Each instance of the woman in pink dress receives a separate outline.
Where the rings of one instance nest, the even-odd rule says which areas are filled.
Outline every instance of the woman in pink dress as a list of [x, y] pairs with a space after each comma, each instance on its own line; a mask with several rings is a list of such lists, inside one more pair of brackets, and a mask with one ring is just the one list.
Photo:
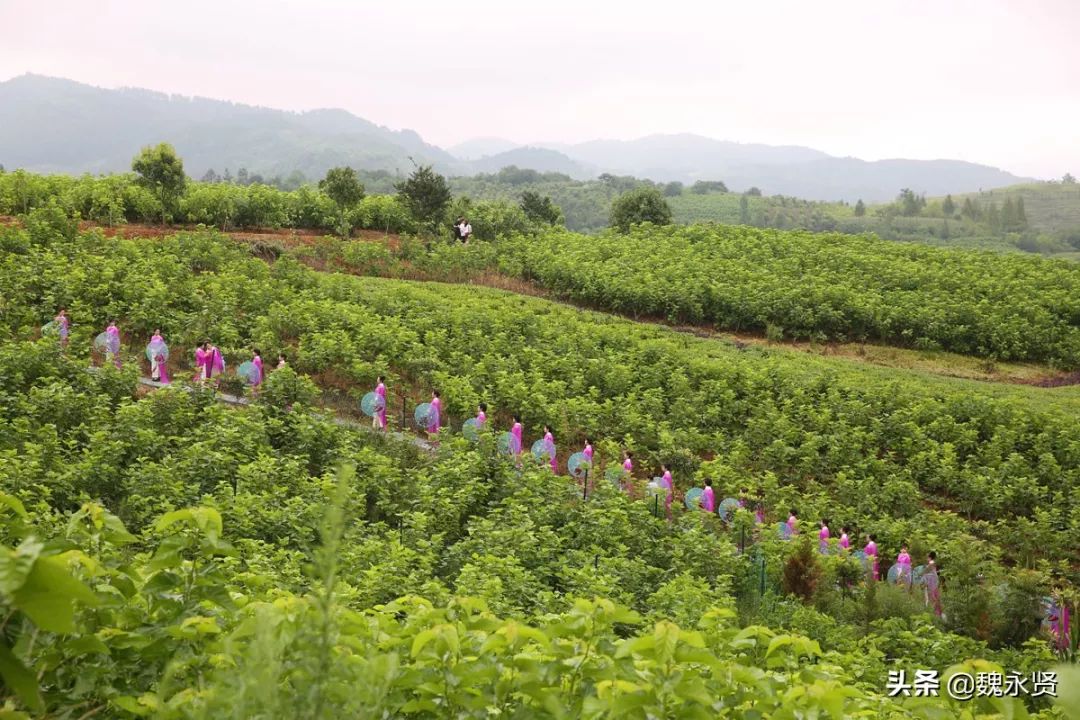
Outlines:
[[875, 535], [871, 534], [869, 537], [868, 542], [864, 549], [865, 556], [872, 558], [872, 577], [876, 582], [879, 578], [879, 573], [878, 552]]
[[661, 485], [666, 489], [665, 506], [667, 517], [669, 521], [672, 519], [672, 511], [671, 511], [674, 494], [673, 476], [668, 465], [665, 462], [662, 467]]
[[120, 368], [121, 364], [119, 351], [120, 345], [120, 333], [115, 320], [112, 320], [106, 330], [106, 334], [110, 336], [110, 346], [117, 348], [115, 353], [109, 351], [106, 355], [106, 360], [108, 360], [108, 356], [112, 354], [112, 359], [115, 367]]
[[252, 383], [253, 392], [257, 393], [263, 381], [263, 361], [261, 357], [261, 353], [259, 349], [255, 348], [253, 351], [253, 358], [251, 362], [255, 368], [255, 374]]
[[432, 398], [430, 402], [431, 410], [427, 427], [427, 432], [434, 434], [438, 434], [441, 426], [441, 400], [439, 390], [433, 390], [432, 394]]
[[386, 388], [384, 380], [384, 376], [380, 375], [377, 378], [377, 385], [374, 392], [376, 396], [380, 401], [379, 406], [373, 417], [373, 426], [377, 429], [385, 431], [387, 428], [386, 393]]
[[899, 574], [897, 580], [898, 584], [905, 584], [910, 583], [912, 576], [912, 558], [908, 552], [906, 544], [901, 546], [901, 550], [897, 557], [896, 563], [899, 567]]
[[591, 465], [593, 458], [593, 447], [592, 443], [591, 438], [586, 438], [585, 444], [582, 453], [588, 460]]
[[936, 552], [932, 551], [928, 553], [928, 557], [924, 575], [924, 586], [926, 589], [926, 604], [931, 606], [936, 616], [941, 617], [942, 613], [942, 609], [940, 589], [940, 578], [936, 563]]
[[823, 518], [821, 522], [821, 528], [819, 531], [819, 551], [824, 554], [828, 552], [828, 544], [830, 537], [830, 531], [828, 525], [829, 520]]
[[66, 348], [69, 339], [70, 327], [70, 323], [65, 308], [61, 308], [54, 320], [56, 324], [60, 340], [60, 344], [62, 349]]
[[797, 511], [794, 507], [790, 511], [788, 521], [787, 519], [787, 524], [790, 531], [791, 535], [796, 535], [798, 532], [798, 524]]
[[221, 375], [224, 371], [224, 359], [222, 354], [216, 345], [210, 344], [209, 357], [207, 363], [207, 378], [211, 380], [214, 376]]
[[849, 528], [845, 525], [842, 529], [842, 534], [838, 543], [840, 547], [845, 551], [849, 550], [850, 548]]
[[545, 451], [549, 457], [549, 462], [551, 469], [554, 474], [558, 474], [558, 468], [556, 456], [556, 449], [553, 437], [553, 433], [548, 425], [544, 425], [544, 434], [543, 438]]
[[624, 460], [622, 464], [623, 475], [622, 482], [624, 491], [631, 495], [633, 486], [633, 479], [632, 475], [633, 469], [633, 459], [632, 452], [628, 450], [624, 450]]
[[513, 417], [513, 424], [510, 431], [511, 439], [511, 453], [515, 456], [520, 456], [523, 445], [523, 427], [519, 416], [515, 414]]
[[195, 380], [202, 382], [207, 381], [209, 374], [209, 364], [210, 360], [209, 343], [205, 342], [196, 348], [195, 355]]
[[165, 384], [169, 384], [169, 379], [167, 369], [167, 363], [165, 355], [165, 344], [159, 329], [156, 328], [148, 346], [150, 351], [151, 369], [151, 380]]
[[486, 425], [487, 418], [486, 414], [487, 404], [482, 402], [478, 404], [476, 419], [477, 429], [483, 429]]
[[711, 479], [706, 478], [704, 482], [705, 485], [703, 491], [700, 501], [701, 507], [705, 512], [710, 514], [715, 513], [716, 507], [715, 494], [711, 484]]

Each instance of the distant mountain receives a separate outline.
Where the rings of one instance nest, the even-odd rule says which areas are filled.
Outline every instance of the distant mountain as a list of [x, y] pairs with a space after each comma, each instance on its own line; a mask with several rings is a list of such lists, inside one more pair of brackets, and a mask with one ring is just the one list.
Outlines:
[[320, 178], [328, 168], [339, 165], [405, 174], [416, 164], [430, 164], [448, 176], [490, 173], [510, 165], [585, 179], [604, 172], [662, 181], [722, 180], [736, 192], [754, 186], [769, 194], [785, 194], [812, 200], [889, 201], [904, 187], [929, 195], [974, 192], [1030, 181], [995, 168], [961, 161], [888, 160], [868, 162], [852, 158], [837, 158], [809, 148], [725, 142], [690, 134], [654, 135], [630, 141], [599, 140], [569, 145], [548, 144], [523, 146], [498, 138], [481, 138], [456, 145], [452, 153], [427, 143], [414, 130], [391, 130], [339, 109], [322, 109], [299, 113], [135, 89], [108, 90], [66, 80], [26, 74], [0, 84], [0, 165], [43, 172], [97, 173], [129, 170], [132, 157], [146, 144], [171, 141], [183, 158], [188, 175], [199, 177], [211, 168], [220, 173], [242, 167], [268, 177], [300, 171], [310, 178]]
[[789, 195], [812, 200], [838, 200], [880, 202], [891, 200], [904, 186], [928, 195], [975, 191], [981, 188], [994, 188], [1030, 180], [987, 166], [953, 160], [886, 160], [871, 162], [850, 158], [837, 158], [811, 148], [738, 143], [715, 140], [691, 134], [649, 136], [631, 141], [600, 140], [571, 145], [544, 144], [579, 162], [617, 174], [627, 174], [662, 181], [722, 180], [733, 190], [741, 191], [755, 186], [767, 193]]
[[266, 175], [287, 174], [298, 169], [310, 177], [321, 177], [330, 166], [343, 165], [408, 173], [412, 169], [411, 155], [417, 163], [430, 163], [443, 173], [467, 172], [468, 168], [444, 150], [426, 143], [412, 130], [393, 131], [338, 109], [297, 113], [198, 98], [189, 98], [136, 89], [106, 90], [62, 79], [25, 75], [0, 83], [0, 162], [9, 168], [18, 167], [44, 172], [109, 172], [130, 170], [131, 159], [143, 145], [165, 141], [172, 143], [184, 159], [186, 172], [195, 178], [212, 168], [220, 172], [241, 167]]
[[518, 143], [501, 138], [491, 137], [483, 137], [469, 140], [447, 148], [448, 152], [455, 157], [462, 160], [477, 160], [484, 157], [497, 155], [521, 147]]
[[564, 154], [551, 149], [534, 147], [522, 147], [480, 158], [469, 163], [475, 172], [493, 173], [507, 166], [532, 169], [541, 172], [551, 172], [562, 173], [576, 179], [589, 179], [596, 176], [597, 172], [568, 157]]

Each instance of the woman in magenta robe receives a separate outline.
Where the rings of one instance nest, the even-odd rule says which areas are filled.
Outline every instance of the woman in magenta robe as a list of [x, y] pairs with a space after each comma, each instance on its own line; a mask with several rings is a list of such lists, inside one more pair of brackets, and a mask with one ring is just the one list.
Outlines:
[[516, 456], [520, 455], [522, 451], [523, 441], [523, 427], [519, 416], [514, 414], [513, 418], [514, 422], [510, 431], [511, 437], [511, 453]]
[[553, 433], [548, 425], [544, 425], [544, 436], [543, 438], [545, 451], [548, 453], [550, 466], [553, 473], [558, 475], [558, 469], [556, 457], [556, 449], [553, 437]]
[[121, 368], [121, 363], [119, 351], [120, 345], [120, 333], [115, 320], [113, 320], [106, 329], [106, 333], [109, 337], [108, 349], [106, 360], [110, 354], [116, 368]]
[[432, 393], [432, 398], [430, 402], [431, 410], [427, 427], [427, 431], [432, 434], [437, 434], [441, 426], [441, 401], [439, 391], [435, 390]]
[[386, 395], [386, 388], [383, 375], [379, 375], [377, 379], [377, 385], [375, 391], [377, 398], [379, 398], [379, 405], [374, 417], [377, 429], [386, 430], [387, 426]]

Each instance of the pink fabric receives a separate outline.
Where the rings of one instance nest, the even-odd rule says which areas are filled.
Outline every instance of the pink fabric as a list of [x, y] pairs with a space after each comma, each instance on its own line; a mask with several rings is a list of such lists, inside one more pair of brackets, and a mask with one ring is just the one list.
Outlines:
[[632, 473], [633, 468], [633, 464], [631, 458], [626, 458], [624, 461], [622, 466], [624, 471], [629, 474]]
[[787, 524], [792, 534], [797, 534], [797, 519], [794, 515], [790, 515], [787, 521]]
[[553, 473], [558, 474], [558, 467], [556, 457], [556, 449], [552, 433], [550, 431], [545, 433], [544, 438], [544, 445], [545, 449], [549, 455], [550, 466]]
[[910, 554], [905, 552], [901, 552], [897, 557], [896, 563], [899, 565], [906, 566], [910, 572], [912, 561]]
[[208, 368], [209, 353], [200, 347], [197, 347], [195, 353], [196, 379], [204, 379], [208, 374], [207, 370]]
[[479, 411], [476, 417], [476, 419], [478, 426], [483, 427], [486, 423], [486, 419], [487, 421], [486, 415], [483, 411]]
[[521, 422], [515, 422], [511, 429], [510, 433], [512, 438], [512, 452], [516, 455], [520, 455], [522, 451], [522, 444], [523, 428]]
[[763, 507], [758, 507], [755, 513], [755, 519], [758, 524], [763, 524], [765, 521], [765, 515]]
[[214, 373], [219, 374], [224, 373], [224, 359], [219, 349], [215, 346], [211, 346], [211, 350], [209, 352], [209, 357], [207, 361], [207, 369], [208, 367], [207, 377], [212, 377]]
[[263, 382], [263, 362], [260, 356], [254, 356], [252, 362], [256, 369], [256, 375], [252, 382], [252, 385], [257, 387]]
[[819, 532], [819, 540], [824, 541], [828, 541], [830, 537], [830, 532], [827, 526], [823, 526]]
[[583, 453], [588, 459], [591, 462], [593, 458], [593, 450], [592, 445], [587, 443], [583, 449]]
[[381, 428], [386, 430], [387, 426], [386, 395], [386, 388], [384, 383], [380, 382], [375, 389], [375, 393], [377, 397], [381, 398], [382, 402], [382, 407], [376, 414]]
[[711, 513], [715, 512], [716, 507], [714, 489], [710, 486], [706, 486], [701, 497], [701, 507], [707, 512]]
[[665, 506], [670, 518], [670, 511], [673, 499], [674, 491], [673, 477], [670, 471], [666, 469], [661, 478], [661, 483], [667, 490], [665, 501]]
[[430, 433], [438, 433], [441, 426], [441, 400], [438, 398], [433, 398], [430, 403], [431, 409], [431, 414], [427, 430]]
[[69, 320], [66, 315], [57, 315], [54, 321], [58, 324], [59, 332], [60, 341], [67, 341], [69, 334]]
[[850, 547], [850, 541], [848, 536], [846, 533], [842, 533], [839, 543], [840, 547], [847, 551]]

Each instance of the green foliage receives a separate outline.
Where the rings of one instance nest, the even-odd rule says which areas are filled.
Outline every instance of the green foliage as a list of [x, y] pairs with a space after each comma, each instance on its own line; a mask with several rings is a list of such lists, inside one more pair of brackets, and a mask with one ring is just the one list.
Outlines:
[[432, 170], [431, 166], [422, 166], [415, 169], [408, 179], [397, 184], [396, 188], [401, 202], [409, 211], [413, 219], [432, 234], [443, 220], [452, 198], [450, 189], [445, 178]]
[[1036, 360], [1076, 368], [1080, 362], [1080, 330], [1072, 320], [1080, 314], [1080, 267], [1038, 259], [893, 244], [872, 237], [757, 230], [748, 228], [695, 226], [670, 228], [642, 228], [628, 234], [610, 233], [587, 239], [561, 230], [507, 241], [501, 248], [503, 270], [531, 279], [559, 295], [616, 312], [657, 315], [678, 323], [705, 323], [736, 331], [765, 331], [771, 326], [796, 339], [871, 340], [900, 345], [943, 348], [955, 352], [1013, 360]]
[[822, 575], [822, 570], [817, 550], [812, 543], [809, 534], [803, 534], [796, 546], [795, 551], [789, 555], [784, 565], [782, 580], [782, 589], [784, 593], [798, 597], [805, 601], [809, 601], [816, 594]]
[[562, 223], [562, 212], [552, 201], [550, 197], [541, 195], [535, 191], [527, 190], [521, 194], [520, 207], [530, 222], [549, 225], [556, 225]]
[[618, 197], [612, 206], [610, 221], [611, 226], [625, 233], [634, 225], [645, 223], [650, 223], [654, 225], [664, 225], [672, 223], [672, 215], [670, 207], [660, 192], [650, 186], [629, 191]]
[[154, 193], [162, 208], [161, 223], [166, 224], [169, 212], [175, 212], [187, 181], [182, 161], [169, 143], [161, 143], [156, 146], [145, 146], [132, 161], [132, 169], [138, 176], [138, 181], [141, 185]]
[[351, 233], [352, 227], [348, 219], [348, 213], [364, 199], [364, 187], [358, 180], [355, 170], [350, 167], [336, 167], [329, 170], [323, 180], [319, 181], [319, 188], [334, 202], [338, 209], [339, 219], [337, 228], [340, 235], [346, 237]]
[[703, 195], [711, 193], [727, 193], [728, 189], [725, 183], [721, 181], [706, 181], [700, 180], [693, 183], [689, 191], [694, 194]]
[[[9, 616], [0, 653], [5, 713], [36, 709], [51, 717], [276, 717], [745, 717], [965, 717], [966, 707], [943, 698], [915, 706], [883, 697], [884, 671], [901, 663], [931, 668], [984, 656], [1010, 667], [1047, 668], [1045, 647], [1002, 634], [1003, 618], [1021, 616], [1041, 587], [1037, 575], [1015, 578], [1015, 594], [992, 591], [1032, 549], [1006, 537], [1032, 528], [1042, 536], [1047, 512], [1069, 521], [1046, 555], [1069, 564], [1079, 523], [1064, 499], [1079, 480], [1074, 411], [1064, 397], [985, 387], [730, 346], [503, 292], [316, 273], [286, 253], [270, 266], [221, 236], [204, 232], [155, 239], [110, 239], [97, 232], [66, 235], [44, 221], [31, 229], [1, 228], [0, 281], [4, 310], [0, 324], [0, 555], [1, 600]], [[920, 612], [921, 599], [901, 589], [879, 588], [860, 628], [853, 600], [832, 592], [840, 559], [825, 559], [812, 608], [773, 597], [792, 546], [762, 532], [747, 553], [717, 517], [677, 510], [671, 523], [604, 482], [583, 502], [578, 485], [543, 468], [515, 468], [485, 435], [477, 446], [447, 435], [435, 453], [333, 422], [313, 409], [320, 396], [369, 388], [375, 373], [385, 373], [395, 401], [438, 385], [454, 427], [484, 398], [494, 428], [521, 412], [529, 429], [551, 423], [561, 449], [575, 447], [586, 433], [597, 438], [597, 473], [632, 446], [643, 478], [662, 460], [675, 463], [680, 491], [700, 464], [723, 492], [761, 491], [770, 510], [799, 499], [801, 509], [875, 529], [886, 553], [905, 540], [936, 548], [941, 556], [947, 621], [1007, 650], [945, 632]], [[289, 367], [269, 372], [256, 403], [236, 410], [217, 404], [210, 389], [169, 388], [138, 397], [133, 370], [86, 372], [86, 346], [112, 314], [129, 333], [146, 333], [163, 320], [180, 372], [194, 341], [217, 338], [228, 358], [257, 343], [268, 357], [287, 350]], [[27, 341], [62, 302], [73, 317], [72, 342], [65, 356], [51, 340]], [[445, 267], [492, 262], [495, 246], [436, 248], [426, 261]], [[324, 255], [380, 265], [402, 258], [329, 238]], [[736, 626], [734, 593], [751, 595], [762, 611]], [[50, 589], [27, 600], [22, 589], [41, 561]], [[760, 596], [754, 555], [764, 563], [766, 591]], [[985, 613], [963, 615], [981, 595]], [[949, 511], [958, 502], [976, 523]], [[775, 618], [782, 631], [755, 624]]]

